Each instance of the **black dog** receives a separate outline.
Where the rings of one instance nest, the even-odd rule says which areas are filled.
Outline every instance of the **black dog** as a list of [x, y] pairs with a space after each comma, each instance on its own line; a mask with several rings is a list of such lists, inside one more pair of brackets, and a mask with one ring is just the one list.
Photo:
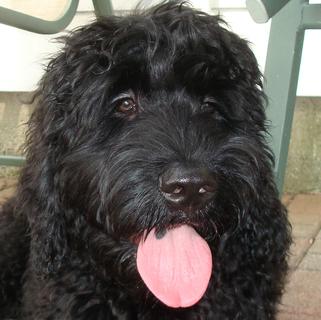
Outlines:
[[289, 227], [285, 210], [279, 200], [272, 173], [273, 157], [266, 143], [266, 123], [261, 78], [256, 61], [246, 42], [226, 29], [220, 19], [192, 9], [184, 3], [168, 2], [144, 12], [124, 17], [108, 17], [81, 28], [66, 37], [64, 49], [50, 62], [37, 94], [38, 107], [30, 120], [26, 152], [27, 160], [20, 179], [16, 196], [3, 206], [0, 223], [1, 256], [0, 261], [0, 319], [15, 317], [28, 320], [113, 319], [256, 320], [275, 319], [287, 269], [287, 254], [290, 242]]

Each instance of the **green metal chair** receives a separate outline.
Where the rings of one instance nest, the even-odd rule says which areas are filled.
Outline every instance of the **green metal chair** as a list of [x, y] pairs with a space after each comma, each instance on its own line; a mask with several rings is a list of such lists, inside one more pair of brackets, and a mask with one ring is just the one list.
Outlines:
[[310, 29], [321, 29], [321, 4], [309, 4], [309, 0], [247, 0], [247, 6], [254, 20], [259, 23], [263, 23], [268, 21], [272, 16], [270, 35], [264, 77], [265, 75], [265, 91], [269, 99], [269, 106], [267, 110], [267, 115], [271, 123], [272, 149], [276, 157], [276, 164], [275, 171], [277, 184], [280, 192], [282, 192], [286, 167], [296, 95], [304, 38], [305, 30]]
[[[57, 19], [53, 21], [48, 21], [6, 8], [0, 6], [0, 23], [1, 23], [35, 33], [44, 34], [55, 34], [65, 29], [69, 24], [75, 15], [79, 4], [79, 0], [69, 0], [68, 4], [63, 14]], [[110, 0], [93, 0], [94, 7], [96, 16], [107, 16], [113, 13], [112, 5]], [[24, 162], [24, 158], [18, 156], [0, 155], [0, 165], [5, 166], [21, 166]]]

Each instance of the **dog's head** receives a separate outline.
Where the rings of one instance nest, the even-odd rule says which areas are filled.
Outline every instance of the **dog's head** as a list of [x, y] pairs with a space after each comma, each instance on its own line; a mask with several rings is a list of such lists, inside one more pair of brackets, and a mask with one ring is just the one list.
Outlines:
[[30, 213], [29, 221], [36, 237], [46, 237], [45, 248], [41, 247], [35, 261], [54, 268], [63, 264], [69, 248], [82, 239], [96, 253], [97, 265], [117, 260], [117, 273], [123, 268], [137, 272], [133, 264], [137, 246], [152, 231], [159, 239], [172, 229], [181, 227], [192, 228], [205, 239], [211, 248], [217, 250], [224, 237], [230, 236], [261, 200], [267, 187], [275, 192], [270, 168], [272, 159], [264, 138], [265, 131], [264, 98], [261, 85], [261, 76], [254, 57], [246, 42], [228, 30], [218, 17], [208, 15], [176, 2], [170, 2], [141, 13], [123, 17], [106, 17], [76, 31], [65, 39], [65, 46], [58, 56], [50, 62], [40, 87], [39, 106], [31, 120], [27, 160], [23, 181], [33, 181], [32, 201], [36, 201], [38, 210]]

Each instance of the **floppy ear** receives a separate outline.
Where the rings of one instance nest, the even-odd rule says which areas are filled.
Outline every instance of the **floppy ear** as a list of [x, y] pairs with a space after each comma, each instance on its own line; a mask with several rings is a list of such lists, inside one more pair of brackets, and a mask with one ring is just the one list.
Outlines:
[[[63, 159], [76, 147], [82, 144], [83, 132], [92, 130], [88, 117], [91, 117], [90, 111], [103, 104], [104, 94], [100, 94], [104, 83], [101, 77], [106, 77], [105, 72], [109, 68], [110, 60], [108, 46], [109, 39], [116, 24], [111, 17], [108, 22], [96, 22], [73, 32], [69, 37], [63, 39], [65, 44], [62, 50], [49, 64], [35, 97], [37, 106], [30, 120], [26, 145], [26, 163], [22, 173], [19, 185], [18, 209], [28, 216], [31, 232], [31, 262], [36, 270], [42, 275], [57, 271], [66, 263], [69, 249], [66, 214], [67, 211], [62, 200], [63, 187], [66, 179], [63, 167]], [[68, 217], [72, 218], [72, 210], [68, 209]], [[99, 94], [92, 94], [98, 91]]]
[[230, 83], [235, 87], [230, 90], [227, 89], [227, 96], [230, 96], [231, 101], [238, 101], [239, 110], [242, 114], [242, 118], [249, 120], [252, 126], [246, 129], [264, 132], [266, 131], [266, 118], [265, 113], [266, 97], [263, 91], [263, 77], [260, 70], [255, 56], [249, 46], [248, 42], [232, 32], [223, 29], [222, 36], [222, 41], [225, 59], [229, 65], [228, 69], [229, 79]]

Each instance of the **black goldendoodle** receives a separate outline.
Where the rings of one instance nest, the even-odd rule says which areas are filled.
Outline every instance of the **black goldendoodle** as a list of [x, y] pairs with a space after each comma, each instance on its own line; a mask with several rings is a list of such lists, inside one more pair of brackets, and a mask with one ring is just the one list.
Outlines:
[[226, 29], [219, 18], [191, 9], [188, 5], [174, 1], [160, 5], [144, 12], [124, 17], [107, 17], [77, 30], [65, 39], [65, 47], [49, 64], [37, 94], [38, 107], [30, 120], [26, 152], [27, 160], [20, 179], [16, 196], [4, 205], [0, 217], [0, 319], [15, 318], [33, 320], [109, 319], [144, 320], [258, 320], [275, 319], [287, 269], [287, 254], [290, 242], [289, 227], [285, 210], [279, 200], [272, 173], [273, 158], [266, 142], [266, 123], [261, 78], [255, 59], [246, 42]]

